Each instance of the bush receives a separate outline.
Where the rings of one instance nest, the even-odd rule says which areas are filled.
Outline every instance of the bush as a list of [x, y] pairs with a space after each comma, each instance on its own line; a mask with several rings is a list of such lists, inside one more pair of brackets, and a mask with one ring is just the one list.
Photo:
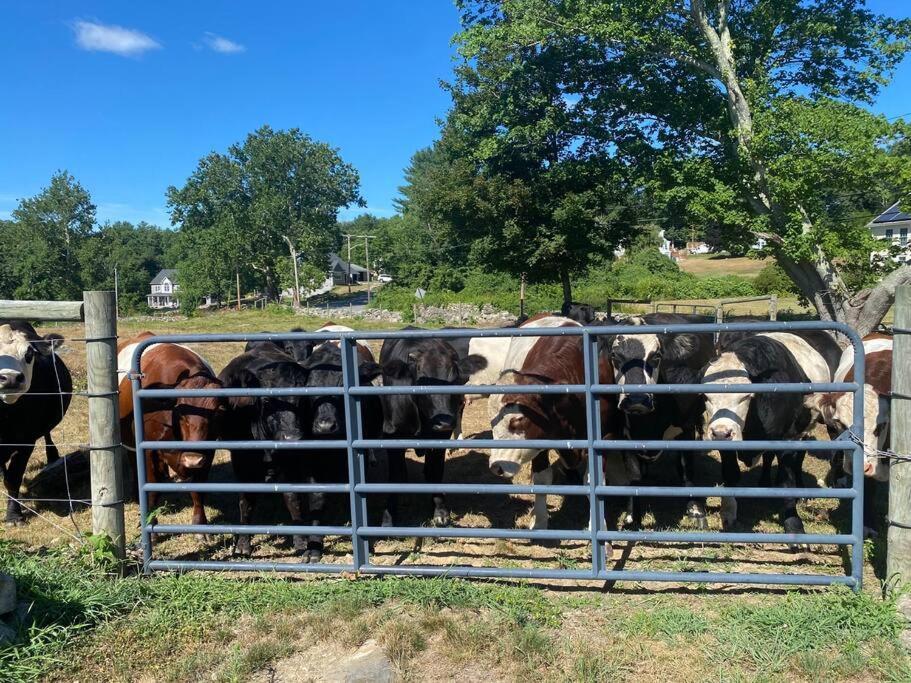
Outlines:
[[774, 263], [770, 263], [761, 270], [754, 280], [753, 284], [757, 292], [761, 294], [773, 294], [786, 295], [799, 293], [793, 282], [779, 265]]

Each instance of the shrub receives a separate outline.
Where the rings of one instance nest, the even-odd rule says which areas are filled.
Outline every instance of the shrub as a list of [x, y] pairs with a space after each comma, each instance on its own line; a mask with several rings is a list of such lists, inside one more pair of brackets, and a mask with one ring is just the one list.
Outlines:
[[776, 294], [785, 295], [798, 293], [797, 289], [793, 282], [779, 265], [774, 263], [770, 263], [763, 268], [755, 278], [753, 284], [757, 292], [761, 294]]

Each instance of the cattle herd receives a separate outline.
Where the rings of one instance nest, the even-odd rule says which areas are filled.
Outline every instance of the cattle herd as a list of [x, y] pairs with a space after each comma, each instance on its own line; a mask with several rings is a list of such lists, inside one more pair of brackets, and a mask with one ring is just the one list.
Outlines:
[[[853, 349], [843, 349], [828, 331], [764, 332], [605, 334], [598, 336], [597, 381], [616, 385], [703, 384], [701, 394], [625, 393], [600, 397], [601, 438], [619, 440], [807, 440], [823, 424], [834, 439], [852, 425], [852, 394], [752, 393], [751, 384], [777, 382], [853, 381]], [[472, 386], [468, 394], [407, 393], [361, 397], [361, 429], [365, 439], [461, 438], [464, 406], [486, 398], [492, 439], [529, 443], [529, 447], [491, 448], [488, 467], [494, 475], [510, 480], [529, 464], [534, 484], [552, 484], [556, 473], [581, 482], [587, 475], [587, 456], [572, 449], [559, 450], [553, 464], [548, 452], [530, 446], [538, 439], [586, 439], [588, 434], [585, 396], [573, 393], [485, 393], [489, 385], [527, 386], [586, 383], [581, 334], [548, 336], [386, 338], [377, 359], [366, 345], [356, 344], [358, 383], [391, 386]], [[345, 396], [313, 392], [305, 396], [199, 397], [142, 400], [145, 439], [188, 441], [185, 450], [147, 452], [145, 474], [148, 481], [201, 482], [207, 480], [216, 452], [191, 445], [214, 440], [326, 441], [326, 448], [232, 450], [232, 471], [237, 482], [344, 483], [348, 476], [347, 453], [336, 444], [347, 435]], [[28, 323], [0, 321], [0, 468], [8, 496], [6, 523], [23, 524], [23, 514], [17, 500], [28, 460], [39, 437], [46, 441], [48, 460], [58, 457], [49, 435], [66, 413], [72, 388], [70, 373], [54, 349], [64, 340], [56, 335], [40, 336]], [[198, 352], [178, 344], [162, 343], [150, 345], [142, 355], [142, 387], [175, 389], [342, 387], [343, 361], [339, 340], [251, 342], [218, 373]], [[878, 333], [865, 339], [864, 413], [864, 473], [866, 483], [888, 478], [888, 463], [879, 453], [888, 447], [892, 338]], [[603, 476], [609, 484], [647, 483], [656, 468], [668, 467], [681, 488], [681, 499], [695, 484], [694, 450], [647, 452], [632, 448], [602, 454]], [[777, 458], [774, 485], [786, 488], [802, 487], [804, 451], [746, 452], [723, 450], [721, 454], [721, 482], [698, 482], [738, 486], [742, 467], [761, 463], [760, 485], [772, 485], [772, 464]], [[118, 344], [121, 430], [126, 447], [135, 447], [132, 388], [126, 372], [137, 344], [152, 334], [147, 332]], [[325, 524], [325, 493], [284, 493], [288, 513], [296, 527]], [[559, 315], [545, 313], [522, 322], [521, 328], [569, 328], [592, 324], [609, 328], [615, 321], [596, 319], [590, 306], [575, 306]], [[699, 316], [656, 313], [625, 319], [627, 325], [682, 325], [712, 321]], [[417, 449], [428, 484], [444, 481], [445, 449]], [[324, 546], [321, 535], [293, 536], [293, 546], [304, 562], [320, 562]], [[428, 522], [441, 527], [452, 523], [444, 494], [427, 496]], [[786, 533], [804, 533], [795, 498], [782, 498], [781, 523]], [[406, 481], [405, 448], [385, 450], [389, 482]], [[834, 453], [826, 485], [846, 485], [851, 475], [850, 458]], [[708, 528], [705, 500], [690, 495], [683, 512], [701, 528]], [[253, 523], [257, 493], [240, 493], [237, 516], [241, 525]], [[398, 493], [385, 496], [381, 525], [396, 526], [399, 520]], [[720, 523], [728, 531], [737, 525], [737, 500], [723, 496]], [[548, 528], [546, 496], [538, 495], [534, 502], [532, 528]], [[207, 525], [202, 493], [192, 493], [192, 524]], [[641, 501], [632, 498], [625, 519], [631, 527], [641, 523]], [[237, 535], [233, 552], [248, 557], [253, 551], [250, 535]], [[739, 393], [712, 393], [716, 384], [744, 385]], [[872, 496], [866, 496], [865, 525], [872, 526]], [[341, 333], [351, 329], [330, 323], [315, 331]], [[149, 493], [149, 508], [155, 510], [154, 494]]]

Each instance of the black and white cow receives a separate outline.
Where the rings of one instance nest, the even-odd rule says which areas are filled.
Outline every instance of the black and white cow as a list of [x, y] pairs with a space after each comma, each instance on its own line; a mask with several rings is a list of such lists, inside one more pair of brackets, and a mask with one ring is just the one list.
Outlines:
[[[809, 335], [780, 332], [763, 332], [727, 342], [723, 340], [718, 355], [705, 369], [703, 379], [704, 384], [813, 383], [831, 382], [834, 357], [839, 358], [840, 350], [833, 337], [827, 333]], [[713, 393], [708, 385], [705, 390], [704, 439], [717, 441], [758, 440], [800, 440], [808, 438], [820, 416], [819, 394], [772, 393], [752, 394], [746, 385], [742, 393]], [[802, 464], [806, 452], [785, 451], [776, 453], [779, 464], [776, 485], [789, 488], [800, 487], [802, 479]], [[723, 451], [721, 455], [723, 480], [726, 486], [736, 486], [741, 478], [738, 458], [750, 464], [758, 461], [759, 453], [741, 455], [735, 451]], [[804, 533], [804, 526], [798, 515], [795, 498], [785, 498], [783, 502], [783, 526], [787, 533]], [[732, 497], [722, 497], [721, 517], [724, 529], [733, 529], [737, 519], [737, 500]]]
[[49, 462], [57, 459], [58, 453], [49, 434], [60, 423], [70, 404], [72, 388], [71, 376], [65, 364], [52, 350], [64, 342], [58, 334], [40, 336], [29, 323], [18, 321], [0, 321], [0, 468], [8, 498], [5, 520], [7, 524], [20, 525], [24, 523], [21, 507], [17, 500], [25, 470], [37, 439], [44, 437]]
[[[618, 385], [682, 384], [699, 384], [702, 369], [711, 360], [714, 350], [712, 333], [677, 333], [673, 334], [649, 334], [619, 335], [605, 339], [603, 351], [608, 354]], [[621, 429], [625, 438], [635, 440], [694, 440], [704, 406], [701, 395], [681, 394], [625, 393], [620, 395], [618, 406], [621, 412]], [[673, 325], [712, 322], [704, 316], [654, 313], [628, 318], [626, 325]], [[639, 479], [643, 471], [663, 453], [634, 451], [626, 456], [631, 480]], [[694, 451], [676, 452], [678, 473], [682, 487], [687, 488], [694, 486]], [[686, 512], [702, 528], [707, 528], [704, 501], [690, 498]], [[641, 518], [640, 498], [631, 500], [631, 523], [637, 526]]]
[[[482, 357], [470, 354], [462, 359], [449, 342], [439, 339], [398, 339], [385, 339], [380, 354], [380, 361], [384, 386], [448, 386], [464, 384], [470, 375], [486, 362]], [[382, 395], [384, 424], [383, 430], [385, 437], [449, 439], [457, 424], [463, 396], [452, 394]], [[446, 449], [416, 449], [417, 456], [424, 458], [424, 475], [427, 483], [442, 483]], [[390, 447], [387, 451], [390, 482], [407, 482], [405, 449]], [[443, 494], [434, 494], [432, 522], [438, 525], [448, 525], [451, 518]], [[391, 526], [398, 515], [398, 494], [389, 494], [383, 521], [384, 526]]]

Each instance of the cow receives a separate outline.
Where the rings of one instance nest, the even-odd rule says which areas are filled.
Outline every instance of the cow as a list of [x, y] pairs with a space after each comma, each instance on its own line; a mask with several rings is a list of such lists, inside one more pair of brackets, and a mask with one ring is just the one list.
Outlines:
[[[892, 337], [877, 333], [869, 335], [863, 339], [865, 362], [865, 380], [863, 386], [864, 426], [863, 444], [864, 448], [864, 523], [866, 536], [875, 535], [874, 500], [876, 490], [875, 481], [886, 482], [889, 476], [889, 464], [887, 459], [879, 456], [878, 452], [888, 450], [890, 445], [891, 386], [892, 368]], [[853, 421], [853, 408], [854, 394], [829, 392], [820, 397], [820, 409], [831, 440], [850, 430]], [[843, 456], [833, 456], [832, 468], [826, 479], [831, 485], [845, 485], [852, 470], [852, 453], [848, 452]], [[854, 381], [854, 345], [845, 348], [833, 379], [836, 383]]]
[[[307, 437], [308, 410], [303, 396], [262, 397], [231, 397], [226, 400], [227, 412], [223, 437], [228, 440], [303, 441]], [[219, 380], [227, 388], [289, 388], [306, 386], [309, 372], [283, 350], [259, 347], [233, 358], [219, 375]], [[231, 449], [231, 461], [235, 476], [240, 483], [296, 483], [303, 480], [302, 463], [307, 454], [296, 450], [263, 448], [248, 450]], [[250, 524], [256, 501], [256, 494], [241, 492], [239, 496], [239, 518], [242, 525]], [[303, 527], [300, 496], [296, 493], [283, 493], [283, 498], [293, 524]], [[252, 553], [250, 534], [239, 534], [235, 536], [234, 554], [249, 557]], [[292, 534], [294, 551], [307, 555], [308, 545], [304, 535]]]
[[[347, 422], [343, 395], [314, 395], [306, 398], [309, 423], [306, 427], [313, 440], [331, 440], [344, 439], [352, 421]], [[348, 481], [348, 463], [345, 449], [329, 448], [308, 451], [303, 459], [303, 478], [309, 483], [336, 483]], [[343, 387], [343, 372], [341, 352], [338, 345], [325, 343], [316, 347], [302, 365], [308, 371], [307, 387]], [[377, 439], [382, 438], [383, 422], [382, 406], [378, 396], [367, 396], [360, 399], [362, 422], [362, 438]], [[381, 369], [366, 346], [358, 344], [358, 384], [368, 385], [381, 375]], [[307, 498], [311, 525], [320, 525], [325, 503], [325, 494], [311, 492]], [[323, 537], [316, 535], [309, 535], [305, 555], [306, 561], [315, 563], [321, 561], [323, 550]]]
[[[618, 385], [683, 384], [697, 384], [702, 370], [715, 353], [712, 333], [648, 334], [618, 335], [604, 339], [601, 353], [607, 353]], [[619, 402], [621, 430], [625, 438], [636, 440], [694, 440], [702, 416], [703, 402], [700, 395], [682, 394], [625, 393], [620, 395]], [[706, 316], [653, 313], [642, 316], [634, 316], [625, 321], [627, 325], [674, 325], [712, 322]], [[694, 486], [694, 451], [677, 452], [678, 473], [683, 488]], [[660, 457], [662, 453], [634, 451], [628, 455], [632, 479], [638, 478], [639, 472]], [[687, 505], [687, 513], [700, 528], [707, 528], [704, 501], [691, 498]], [[638, 498], [634, 497], [631, 501], [630, 522], [637, 526], [642, 516]]]
[[[705, 405], [703, 431], [705, 440], [724, 441], [751, 440], [801, 440], [809, 437], [820, 415], [819, 396], [788, 393], [752, 394], [747, 387], [743, 392], [722, 394], [711, 392], [711, 384], [801, 383], [825, 383], [832, 380], [831, 358], [840, 355], [840, 349], [830, 334], [805, 335], [783, 332], [762, 332], [751, 336], [744, 336], [722, 345], [719, 354], [706, 367], [703, 374]], [[778, 463], [777, 485], [789, 488], [801, 486], [804, 452], [785, 451], [777, 453]], [[783, 503], [783, 527], [787, 533], [804, 534], [804, 526], [798, 515], [795, 498], [784, 498]], [[736, 486], [740, 478], [737, 451], [721, 451], [723, 481], [726, 486]], [[733, 529], [737, 519], [737, 501], [732, 497], [722, 497], [721, 518], [724, 529]], [[755, 457], [741, 458], [749, 462], [758, 459], [758, 453]], [[799, 549], [799, 544], [791, 544], [792, 549]]]
[[[384, 340], [380, 354], [383, 386], [448, 386], [464, 384], [471, 375], [482, 367], [486, 360], [472, 353], [462, 359], [449, 343], [441, 339], [421, 339], [393, 338]], [[449, 439], [456, 425], [462, 402], [462, 396], [452, 394], [382, 395], [383, 421], [383, 435], [390, 438], [422, 438]], [[416, 449], [416, 455], [424, 458], [424, 475], [427, 483], [442, 483], [446, 449]], [[390, 447], [387, 451], [390, 482], [407, 482], [405, 449]], [[432, 523], [444, 527], [451, 522], [444, 494], [433, 494]], [[383, 518], [383, 526], [392, 526], [398, 514], [398, 494], [389, 494]]]
[[[877, 333], [863, 338], [865, 362], [865, 377], [863, 387], [864, 421], [864, 475], [878, 481], [888, 481], [888, 461], [878, 456], [877, 451], [888, 450], [890, 425], [890, 409], [893, 341], [891, 336]], [[853, 422], [854, 393], [838, 393], [832, 392], [821, 395], [820, 402], [822, 417], [833, 438], [850, 429]], [[833, 382], [854, 382], [854, 349], [853, 344], [844, 350], [834, 376]], [[851, 474], [851, 458], [847, 456], [844, 460], [844, 470]]]
[[578, 302], [565, 302], [561, 309], [561, 315], [577, 322], [583, 325], [589, 325], [595, 322], [597, 318], [595, 309], [592, 305]]
[[25, 524], [21, 506], [17, 501], [26, 467], [38, 439], [43, 437], [46, 445], [48, 461], [52, 462], [58, 454], [49, 434], [62, 420], [69, 406], [73, 387], [70, 373], [65, 363], [53, 351], [63, 343], [63, 337], [55, 334], [40, 336], [29, 323], [20, 321], [0, 321], [0, 469], [8, 497], [5, 523], [12, 526]]
[[[494, 440], [572, 439], [585, 437], [587, 433], [585, 399], [582, 394], [495, 394], [490, 397], [488, 407]], [[575, 384], [585, 383], [582, 340], [580, 335], [538, 337], [514, 337], [511, 342], [504, 369], [496, 383], [500, 385]], [[513, 479], [524, 464], [531, 462], [534, 484], [547, 485], [553, 483], [553, 470], [549, 463], [547, 450], [520, 447], [492, 449], [488, 465], [493, 474]], [[602, 431], [607, 438], [612, 438], [616, 404], [613, 398], [605, 396], [600, 401]], [[570, 328], [581, 327], [580, 323], [561, 316], [546, 316], [527, 323], [521, 327]], [[569, 470], [583, 472], [588, 461], [576, 451], [565, 449], [559, 451], [560, 461]], [[547, 529], [549, 521], [545, 495], [535, 495], [533, 529]], [[606, 361], [599, 359], [599, 381], [610, 384], [613, 380], [613, 370]], [[604, 467], [609, 469], [617, 458], [604, 457]]]
[[[190, 442], [216, 440], [219, 436], [225, 409], [223, 401], [216, 397], [188, 397], [143, 400], [143, 430], [145, 440], [180, 440]], [[141, 359], [141, 388], [195, 390], [221, 389], [222, 385], [208, 362], [193, 350], [178, 344], [163, 343], [151, 345], [144, 350]], [[203, 482], [207, 480], [215, 454], [213, 449], [194, 449], [189, 445], [184, 449], [147, 451], [145, 464], [147, 481]], [[155, 335], [146, 331], [118, 343], [119, 411], [122, 439], [127, 449], [135, 449], [132, 383], [128, 375], [135, 350], [140, 342]], [[195, 491], [190, 493], [193, 507], [192, 524], [208, 524], [204, 507], [204, 494]], [[148, 492], [148, 508], [154, 511], [158, 498], [157, 492]]]
[[[283, 352], [291, 356], [295, 361], [300, 362], [305, 361], [312, 351], [315, 344], [314, 340], [293, 340], [285, 339], [274, 341], [249, 341], [245, 346], [244, 351], [265, 350], [276, 352]], [[296, 327], [291, 330], [292, 333], [301, 333], [306, 331], [301, 328]], [[263, 332], [263, 334], [273, 334], [268, 332]]]

